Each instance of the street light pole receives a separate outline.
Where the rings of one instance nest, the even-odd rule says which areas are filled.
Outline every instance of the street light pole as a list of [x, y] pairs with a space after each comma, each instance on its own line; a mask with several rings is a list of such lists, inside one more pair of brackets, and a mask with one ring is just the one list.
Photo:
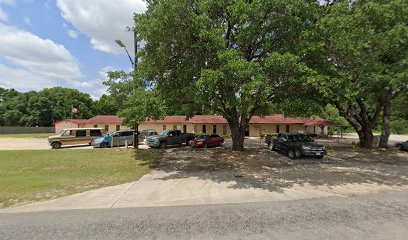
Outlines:
[[[134, 69], [134, 73], [136, 73], [137, 67], [138, 58], [137, 57], [138, 50], [137, 49], [137, 42], [138, 42], [137, 38], [137, 34], [135, 30], [133, 30], [134, 34], [134, 62], [132, 59], [126, 47], [121, 41], [122, 40], [115, 40], [115, 41], [119, 46], [124, 48]], [[133, 146], [136, 150], [139, 146], [139, 142], [138, 137], [139, 133], [138, 128], [138, 124], [135, 124], [134, 129], [135, 129], [133, 137]]]

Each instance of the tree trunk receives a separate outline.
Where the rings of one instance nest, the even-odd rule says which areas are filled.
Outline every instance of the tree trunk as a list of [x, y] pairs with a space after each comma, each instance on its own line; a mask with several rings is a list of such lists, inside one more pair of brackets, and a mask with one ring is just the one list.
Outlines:
[[359, 141], [360, 147], [365, 148], [372, 148], [373, 144], [374, 136], [372, 130], [369, 126], [363, 126], [362, 129], [358, 130], [357, 131], [359, 137]]
[[237, 120], [231, 120], [233, 121], [229, 121], [229, 126], [231, 130], [232, 135], [232, 139], [233, 143], [232, 148], [233, 151], [243, 151], [244, 149], [245, 131], [246, 127], [246, 123], [241, 123]]
[[390, 91], [388, 91], [386, 96], [384, 106], [382, 119], [381, 134], [379, 143], [379, 147], [383, 148], [387, 148], [388, 147], [388, 143], [390, 132], [390, 127], [389, 122], [390, 124], [391, 106], [392, 92]]

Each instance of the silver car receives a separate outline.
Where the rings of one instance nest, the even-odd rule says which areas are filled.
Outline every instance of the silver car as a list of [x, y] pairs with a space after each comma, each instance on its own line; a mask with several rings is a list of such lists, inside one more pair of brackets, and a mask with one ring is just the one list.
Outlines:
[[128, 146], [133, 145], [133, 137], [134, 131], [132, 130], [120, 130], [122, 131], [111, 132], [106, 135], [106, 136], [98, 138], [94, 140], [93, 140], [91, 144], [96, 148], [106, 148], [125, 145], [127, 140]]

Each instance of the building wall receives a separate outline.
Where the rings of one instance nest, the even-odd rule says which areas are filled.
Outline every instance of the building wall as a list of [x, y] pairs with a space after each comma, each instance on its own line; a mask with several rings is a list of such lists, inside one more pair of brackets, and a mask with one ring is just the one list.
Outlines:
[[[209, 134], [213, 133], [213, 125], [216, 125], [216, 133], [219, 135], [232, 134], [228, 124], [143, 124], [145, 123], [139, 125], [139, 131], [151, 129], [155, 130], [159, 133], [163, 131], [163, 125], [165, 125], [167, 130], [171, 130], [175, 129], [183, 131], [183, 126], [186, 125], [187, 129], [187, 133], [203, 133], [203, 125], [206, 125], [206, 133]], [[249, 129], [249, 137], [259, 137], [261, 133], [267, 134], [271, 134], [276, 133], [276, 124], [250, 124]], [[70, 122], [65, 123], [61, 122], [55, 126], [56, 133], [65, 128], [69, 128], [84, 127], [91, 128], [95, 127], [105, 129], [105, 124], [99, 124], [95, 126], [92, 124], [86, 124], [79, 126]], [[289, 124], [289, 133], [294, 133], [305, 132], [313, 134], [314, 132], [314, 126], [305, 126], [301, 124]], [[286, 124], [279, 124], [279, 133], [286, 133]], [[108, 132], [116, 131], [116, 124], [108, 124]], [[129, 127], [121, 125], [119, 130], [125, 130], [130, 129]], [[316, 126], [316, 134], [321, 134], [321, 128]], [[323, 134], [327, 134], [327, 127], [324, 127]]]
[[[117, 125], [115, 124], [83, 124], [85, 125], [80, 127], [91, 128], [102, 128], [104, 133], [117, 131]], [[123, 125], [119, 125], [119, 130], [126, 130], [131, 129], [128, 127]], [[105, 128], [105, 127], [107, 126], [107, 132]]]
[[68, 128], [76, 128], [81, 127], [77, 124], [69, 121], [61, 121], [55, 124], [55, 133], [59, 133], [62, 130]]

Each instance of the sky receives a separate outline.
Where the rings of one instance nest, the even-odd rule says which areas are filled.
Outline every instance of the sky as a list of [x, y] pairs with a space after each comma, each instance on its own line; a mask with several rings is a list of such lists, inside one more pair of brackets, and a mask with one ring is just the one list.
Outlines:
[[145, 11], [146, 5], [143, 0], [0, 0], [0, 87], [11, 88], [24, 92], [32, 90], [37, 91], [46, 88], [58, 86], [77, 89], [83, 92], [90, 94], [92, 98], [96, 99], [106, 92], [106, 88], [102, 83], [106, 78], [106, 72], [116, 70], [130, 71], [132, 66], [124, 50], [117, 45], [114, 40], [119, 39], [126, 45], [130, 53], [133, 53], [133, 34], [125, 29], [133, 25], [133, 12], [141, 13]]

